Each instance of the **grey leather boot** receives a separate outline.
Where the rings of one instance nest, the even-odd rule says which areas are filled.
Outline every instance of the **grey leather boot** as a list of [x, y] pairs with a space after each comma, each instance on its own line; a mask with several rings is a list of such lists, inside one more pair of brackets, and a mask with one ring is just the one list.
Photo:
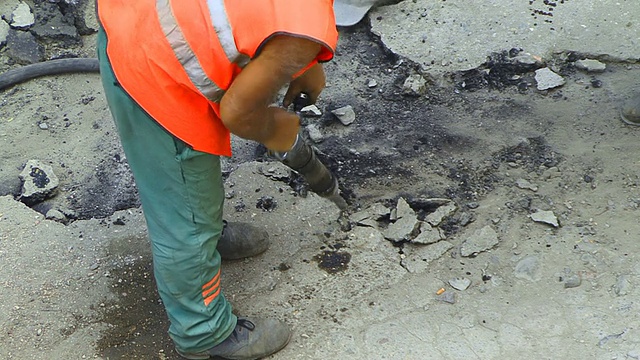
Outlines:
[[218, 243], [217, 248], [223, 260], [235, 260], [258, 255], [267, 250], [269, 246], [269, 238], [268, 233], [264, 230], [248, 223], [240, 222], [228, 222], [224, 221], [224, 227], [222, 235]]

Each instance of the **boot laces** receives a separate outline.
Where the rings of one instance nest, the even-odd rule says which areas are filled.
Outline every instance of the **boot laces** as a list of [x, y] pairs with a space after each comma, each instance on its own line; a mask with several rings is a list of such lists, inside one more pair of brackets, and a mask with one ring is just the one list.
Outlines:
[[236, 343], [240, 342], [244, 338], [248, 336], [248, 334], [245, 334], [245, 329], [248, 331], [253, 331], [255, 328], [255, 324], [247, 319], [238, 319], [236, 326], [234, 330], [229, 338], [229, 340]]

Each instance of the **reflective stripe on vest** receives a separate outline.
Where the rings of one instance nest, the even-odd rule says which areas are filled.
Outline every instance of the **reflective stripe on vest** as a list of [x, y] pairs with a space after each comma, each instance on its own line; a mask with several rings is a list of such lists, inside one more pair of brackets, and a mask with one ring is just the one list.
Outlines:
[[[168, 0], [157, 0], [156, 5], [158, 17], [163, 31], [176, 57], [183, 67], [187, 75], [191, 81], [204, 97], [213, 102], [219, 103], [226, 92], [212, 80], [206, 74], [195, 54], [186, 40], [173, 14]], [[207, 0], [210, 16], [216, 33], [223, 48], [225, 54], [229, 62], [238, 64], [241, 68], [245, 66], [251, 61], [249, 57], [239, 52], [236, 46], [231, 27], [224, 6], [224, 0]]]

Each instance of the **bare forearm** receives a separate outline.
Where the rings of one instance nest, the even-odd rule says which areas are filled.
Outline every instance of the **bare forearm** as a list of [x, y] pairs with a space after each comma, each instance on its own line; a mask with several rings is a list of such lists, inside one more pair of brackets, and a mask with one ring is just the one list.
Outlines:
[[245, 139], [256, 141], [264, 145], [271, 150], [284, 152], [290, 149], [295, 139], [299, 122], [298, 116], [281, 108], [275, 107], [260, 107], [252, 112], [247, 114], [241, 120], [230, 123], [226, 125], [230, 132]]
[[320, 45], [308, 40], [290, 37], [276, 37], [268, 42], [259, 56], [246, 66], [236, 78], [227, 91], [220, 104], [220, 115], [225, 126], [235, 135], [260, 142], [270, 149], [276, 151], [288, 151], [295, 141], [298, 132], [299, 124], [298, 116], [282, 108], [270, 106], [275, 96], [282, 87], [290, 82], [294, 74], [301, 70], [315, 58], [319, 51]]

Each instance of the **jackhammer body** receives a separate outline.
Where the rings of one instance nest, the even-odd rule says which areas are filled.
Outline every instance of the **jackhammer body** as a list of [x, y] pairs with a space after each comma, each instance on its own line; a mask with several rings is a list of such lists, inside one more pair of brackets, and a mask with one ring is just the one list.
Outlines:
[[320, 161], [312, 147], [305, 142], [299, 134], [291, 150], [283, 153], [279, 152], [272, 153], [273, 156], [279, 160], [285, 165], [303, 176], [309, 185], [311, 190], [320, 196], [328, 199], [335, 203], [340, 210], [345, 210], [348, 205], [344, 199], [340, 194], [339, 185], [336, 176]]

